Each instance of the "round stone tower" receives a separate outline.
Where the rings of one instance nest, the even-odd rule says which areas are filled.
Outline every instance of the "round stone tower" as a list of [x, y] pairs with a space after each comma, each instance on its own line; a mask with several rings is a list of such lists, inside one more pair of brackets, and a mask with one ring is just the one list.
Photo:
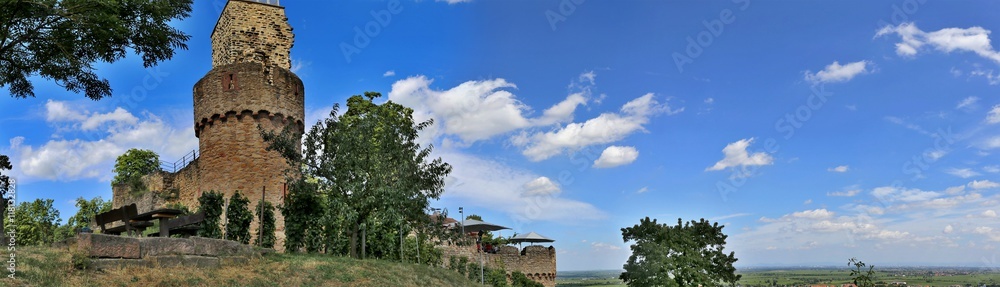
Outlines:
[[[282, 203], [286, 185], [285, 172], [289, 165], [277, 152], [267, 150], [257, 128], [279, 131], [290, 124], [300, 139], [304, 128], [304, 89], [301, 81], [290, 69], [290, 50], [293, 44], [293, 34], [282, 7], [274, 0], [229, 0], [223, 10], [211, 36], [213, 52], [213, 69], [195, 84], [193, 91], [195, 133], [199, 140], [200, 155], [198, 161], [199, 179], [198, 194], [212, 190], [222, 192], [228, 199], [237, 189], [249, 198], [251, 213], [261, 197], [277, 206]], [[280, 248], [284, 240], [284, 219], [276, 209], [276, 235], [279, 243], [275, 247]], [[258, 221], [254, 219], [250, 231], [256, 236]]]

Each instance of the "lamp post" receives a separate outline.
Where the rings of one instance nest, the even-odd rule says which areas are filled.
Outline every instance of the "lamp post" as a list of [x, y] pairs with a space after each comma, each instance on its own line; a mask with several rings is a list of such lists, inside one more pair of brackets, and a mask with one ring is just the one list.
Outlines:
[[463, 207], [459, 207], [459, 211], [460, 213], [461, 219], [459, 222], [462, 227], [462, 239], [464, 242], [465, 238], [465, 234], [464, 223], [465, 218], [464, 216]]

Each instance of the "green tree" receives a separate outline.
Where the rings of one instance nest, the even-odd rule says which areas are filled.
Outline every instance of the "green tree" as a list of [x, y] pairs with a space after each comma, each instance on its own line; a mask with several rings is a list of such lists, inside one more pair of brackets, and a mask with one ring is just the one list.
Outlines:
[[112, 185], [126, 184], [130, 187], [132, 192], [143, 192], [147, 189], [142, 180], [142, 176], [159, 170], [159, 156], [154, 152], [150, 150], [138, 149], [133, 148], [116, 158], [115, 166], [113, 170], [116, 174], [112, 181]]
[[6, 86], [14, 98], [34, 97], [34, 92], [30, 77], [37, 76], [54, 81], [65, 89], [77, 93], [83, 92], [90, 99], [96, 100], [112, 95], [112, 90], [108, 81], [96, 75], [93, 63], [100, 62], [112, 63], [125, 57], [127, 52], [131, 51], [142, 57], [144, 67], [151, 67], [172, 57], [176, 49], [187, 49], [185, 42], [191, 37], [169, 26], [170, 21], [186, 18], [191, 10], [192, 0], [149, 1], [137, 0], [2, 0], [0, 14], [0, 66], [0, 87]]
[[236, 191], [230, 198], [228, 207], [226, 209], [226, 223], [225, 227], [226, 231], [226, 238], [232, 240], [240, 242], [244, 244], [249, 244], [250, 240], [250, 227], [253, 217], [252, 213], [248, 209], [249, 200], [242, 195], [240, 191]]
[[[432, 121], [414, 122], [411, 109], [389, 101], [379, 105], [373, 102], [382, 95], [375, 92], [366, 92], [364, 96], [356, 95], [347, 100], [347, 113], [338, 116], [336, 105], [329, 117], [317, 123], [305, 136], [304, 144], [300, 144], [288, 126], [280, 133], [261, 130], [264, 140], [269, 142], [269, 150], [275, 150], [287, 158], [292, 166], [302, 166], [300, 181], [314, 180], [315, 189], [328, 202], [324, 219], [327, 223], [325, 234], [335, 237], [348, 236], [347, 253], [353, 257], [360, 257], [369, 252], [361, 247], [368, 246], [360, 240], [368, 238], [369, 227], [376, 228], [373, 238], [381, 239], [377, 245], [386, 249], [380, 252], [391, 257], [392, 242], [398, 242], [398, 231], [430, 220], [426, 213], [430, 199], [437, 199], [443, 191], [444, 179], [452, 167], [438, 158], [430, 161], [431, 147], [422, 147], [415, 142], [419, 131], [431, 125]], [[294, 223], [286, 214], [286, 226]], [[329, 229], [342, 229], [346, 232], [337, 232]], [[334, 240], [329, 237], [325, 241], [329, 244]], [[304, 146], [304, 151], [299, 152], [299, 146]]]
[[723, 227], [703, 219], [684, 223], [679, 219], [676, 225], [659, 224], [647, 217], [637, 225], [620, 229], [625, 243], [634, 242], [630, 247], [633, 252], [624, 266], [625, 271], [619, 277], [629, 286], [716, 286], [731, 285], [740, 279], [741, 275], [736, 275], [732, 264], [737, 261], [732, 251], [727, 256], [724, 251], [727, 236], [722, 231]]
[[66, 224], [70, 230], [74, 232], [85, 227], [89, 227], [91, 222], [92, 222], [97, 214], [98, 214], [112, 210], [112, 201], [104, 201], [101, 197], [97, 197], [87, 200], [82, 197], [78, 197], [76, 200], [75, 206], [79, 209], [76, 214], [69, 218]]
[[529, 279], [525, 274], [519, 271], [514, 271], [511, 275], [512, 287], [544, 287], [544, 285]]
[[258, 236], [255, 240], [254, 244], [258, 246], [269, 248], [273, 248], [276, 241], [275, 232], [275, 222], [274, 207], [270, 202], [261, 200], [258, 203], [255, 209], [255, 215], [258, 220], [258, 230], [259, 228]]
[[198, 200], [199, 202], [199, 211], [204, 212], [205, 218], [198, 231], [198, 236], [209, 238], [222, 238], [222, 231], [220, 227], [221, 217], [223, 210], [224, 198], [221, 193], [214, 191], [209, 191], [201, 195]]
[[[8, 199], [13, 195], [12, 180], [8, 175], [3, 174], [3, 170], [11, 170], [12, 166], [9, 161], [9, 157], [5, 155], [0, 155], [0, 216], [7, 217]], [[0, 220], [0, 232], [7, 232], [4, 228], [4, 220]]]
[[[859, 287], [870, 287], [875, 286], [876, 274], [874, 270], [875, 266], [873, 265], [868, 265], [861, 261], [854, 258], [850, 258], [847, 266], [851, 266], [855, 269], [850, 269], [850, 275], [852, 278], [852, 283]], [[867, 270], [864, 269], [868, 266]]]
[[53, 208], [53, 199], [37, 199], [30, 202], [22, 202], [15, 207], [15, 215], [12, 223], [8, 217], [4, 216], [5, 223], [13, 225], [16, 231], [17, 244], [30, 245], [38, 245], [49, 244], [55, 241], [57, 237], [57, 229], [61, 220], [59, 217], [59, 212]]

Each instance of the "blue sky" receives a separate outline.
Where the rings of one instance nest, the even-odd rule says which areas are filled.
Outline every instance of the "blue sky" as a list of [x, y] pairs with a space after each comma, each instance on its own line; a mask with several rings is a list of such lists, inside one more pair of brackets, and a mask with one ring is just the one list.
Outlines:
[[[380, 90], [387, 98], [413, 107], [420, 119], [434, 118], [437, 123], [420, 138], [455, 168], [442, 199], [432, 204], [456, 214], [459, 207], [520, 232], [534, 231], [557, 240], [558, 270], [619, 269], [630, 253], [618, 230], [648, 216], [664, 222], [705, 218], [725, 224], [729, 250], [736, 251], [739, 266], [786, 265], [838, 265], [855, 256], [873, 264], [999, 266], [1000, 226], [1000, 162], [1000, 52], [992, 46], [1000, 21], [995, 14], [1000, 3], [981, 1], [581, 1], [400, 1], [401, 10], [381, 25], [373, 15], [388, 8], [385, 1], [288, 1], [283, 1], [296, 41], [292, 53], [293, 69], [305, 82], [307, 122], [313, 122], [351, 95]], [[97, 67], [115, 89], [113, 98], [94, 102], [36, 78], [36, 99], [0, 98], [0, 153], [12, 155], [20, 201], [53, 197], [64, 219], [74, 214], [73, 198], [110, 197], [113, 158], [132, 147], [153, 149], [169, 162], [198, 147], [192, 126], [192, 85], [211, 68], [209, 35], [224, 1], [197, 1], [191, 17], [174, 24], [192, 36], [188, 49], [154, 68], [144, 69], [136, 57]], [[369, 41], [354, 41], [370, 25]], [[342, 53], [345, 45], [357, 46], [359, 53]]]

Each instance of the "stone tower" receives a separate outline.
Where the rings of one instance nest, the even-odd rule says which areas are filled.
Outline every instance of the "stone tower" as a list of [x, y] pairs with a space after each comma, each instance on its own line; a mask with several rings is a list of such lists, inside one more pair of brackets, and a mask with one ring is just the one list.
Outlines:
[[[294, 35], [285, 15], [284, 7], [278, 6], [276, 0], [229, 0], [224, 8], [212, 33], [212, 70], [194, 85], [194, 129], [199, 141], [200, 154], [197, 161], [198, 177], [197, 192], [193, 195], [195, 207], [198, 195], [211, 190], [222, 192], [228, 199], [237, 189], [249, 198], [251, 212], [262, 197], [277, 206], [282, 203], [286, 185], [284, 171], [289, 167], [284, 159], [275, 151], [267, 151], [258, 129], [258, 125], [267, 130], [279, 130], [288, 125], [292, 125], [300, 138], [304, 128], [304, 90], [302, 82], [290, 69], [290, 56]], [[276, 209], [276, 233], [279, 249], [284, 240], [284, 219]], [[255, 218], [250, 229], [255, 239], [258, 223]]]

